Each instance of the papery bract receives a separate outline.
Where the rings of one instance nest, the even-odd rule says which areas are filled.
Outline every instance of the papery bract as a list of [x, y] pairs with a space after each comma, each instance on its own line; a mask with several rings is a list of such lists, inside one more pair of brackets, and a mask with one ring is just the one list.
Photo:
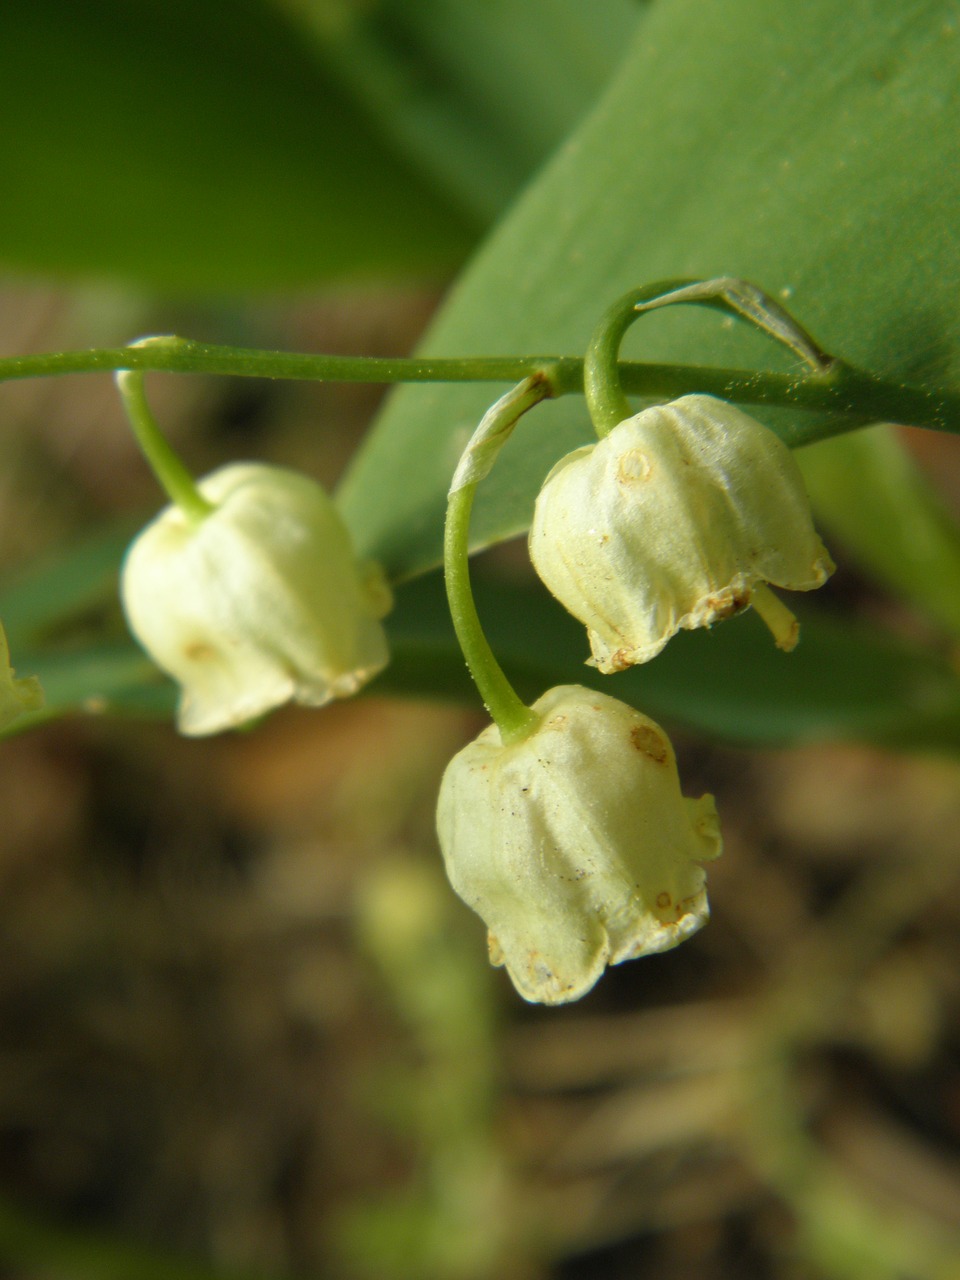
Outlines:
[[518, 992], [528, 1001], [555, 1004], [578, 999], [594, 985], [606, 966], [673, 947], [700, 928], [709, 916], [702, 862], [720, 855], [721, 840], [713, 797], [686, 799], [681, 793], [673, 749], [663, 730], [646, 716], [616, 699], [578, 685], [548, 690], [532, 707], [541, 723], [526, 739], [505, 744], [493, 724], [453, 758], [444, 775], [438, 805], [438, 832], [449, 880], [458, 894], [488, 925], [491, 962], [505, 965]]
[[4, 629], [0, 625], [0, 731], [4, 730], [16, 721], [24, 713], [40, 709], [44, 702], [44, 695], [39, 679], [33, 676], [18, 679], [11, 664], [8, 643]]
[[200, 522], [191, 522], [176, 505], [168, 507], [135, 539], [124, 562], [121, 585], [122, 600], [131, 629], [154, 660], [182, 686], [177, 725], [188, 735], [208, 735], [246, 722], [291, 699], [313, 707], [353, 693], [387, 664], [387, 645], [380, 619], [390, 607], [390, 593], [378, 568], [357, 563], [348, 531], [326, 492], [307, 476], [269, 465], [238, 463], [223, 467], [199, 482], [198, 489], [215, 509]]
[[[794, 591], [820, 587], [835, 567], [815, 530], [803, 481], [793, 455], [776, 434], [734, 406], [713, 397], [692, 394], [665, 405], [652, 407], [618, 424], [603, 440], [567, 455], [552, 469], [537, 499], [529, 542], [532, 561], [546, 586], [588, 630], [593, 664], [606, 674], [653, 658], [677, 630], [708, 626], [749, 606], [756, 588], [767, 583]], [[777, 642], [788, 648], [795, 639], [788, 626]]]

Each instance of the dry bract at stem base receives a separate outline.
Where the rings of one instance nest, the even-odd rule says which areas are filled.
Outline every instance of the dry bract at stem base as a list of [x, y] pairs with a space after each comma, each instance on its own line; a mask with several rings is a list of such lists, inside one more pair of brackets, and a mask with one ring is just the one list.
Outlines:
[[199, 736], [238, 726], [290, 700], [314, 707], [354, 693], [386, 665], [389, 653], [381, 621], [391, 604], [390, 592], [378, 567], [357, 562], [348, 530], [325, 491], [308, 477], [274, 466], [241, 463], [225, 466], [199, 482], [198, 489], [215, 509], [200, 522], [193, 522], [176, 506], [167, 507], [132, 543], [122, 570], [121, 595], [131, 630], [158, 665], [182, 685], [177, 724], [184, 734]]
[[25, 713], [38, 710], [44, 705], [44, 694], [38, 678], [34, 676], [18, 678], [11, 663], [8, 643], [4, 629], [0, 624], [0, 731], [6, 729]]
[[732, 405], [710, 396], [692, 395], [644, 411], [622, 422], [598, 443], [570, 453], [553, 468], [539, 494], [530, 533], [530, 554], [538, 573], [553, 594], [588, 630], [593, 664], [606, 674], [652, 659], [678, 630], [709, 626], [744, 609], [754, 600], [783, 648], [796, 642], [791, 616], [782, 604], [778, 611], [764, 583], [792, 590], [810, 590], [823, 584], [835, 566], [815, 530], [803, 480], [791, 452], [773, 432]]
[[532, 706], [540, 724], [526, 739], [505, 744], [493, 724], [453, 758], [443, 778], [438, 807], [438, 833], [448, 875], [455, 891], [488, 925], [491, 962], [505, 965], [518, 992], [528, 1001], [557, 1004], [580, 998], [595, 984], [606, 966], [672, 948], [699, 929], [709, 916], [702, 862], [719, 856], [722, 845], [713, 796], [689, 799], [682, 796], [673, 749], [663, 729], [641, 713], [614, 698], [580, 686], [561, 686], [548, 691]]

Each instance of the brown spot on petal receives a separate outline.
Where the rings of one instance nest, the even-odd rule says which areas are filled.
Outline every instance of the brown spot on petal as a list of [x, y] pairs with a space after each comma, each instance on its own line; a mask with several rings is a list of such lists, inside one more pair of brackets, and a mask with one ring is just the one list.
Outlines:
[[183, 651], [184, 655], [191, 661], [202, 662], [207, 661], [216, 657], [217, 653], [216, 649], [208, 643], [204, 641], [194, 641], [184, 647]]
[[617, 475], [620, 483], [625, 484], [641, 483], [647, 480], [651, 474], [653, 468], [648, 456], [639, 449], [631, 449], [623, 453], [619, 458]]
[[657, 763], [664, 763], [668, 758], [668, 748], [665, 739], [655, 729], [648, 725], [635, 725], [630, 732], [631, 742], [635, 749]]
[[498, 940], [492, 932], [488, 930], [487, 939], [489, 963], [494, 967], [502, 967], [505, 963], [505, 959], [504, 954]]
[[632, 665], [630, 655], [631, 651], [625, 648], [621, 648], [613, 653], [609, 659], [609, 670], [612, 672], [618, 672], [627, 669]]
[[665, 891], [658, 894], [656, 900], [656, 904], [658, 908], [665, 909], [671, 905], [671, 895]]
[[751, 602], [751, 591], [746, 587], [739, 588], [728, 588], [705, 599], [702, 606], [705, 614], [709, 615], [712, 621], [721, 621], [734, 616], [745, 609]]

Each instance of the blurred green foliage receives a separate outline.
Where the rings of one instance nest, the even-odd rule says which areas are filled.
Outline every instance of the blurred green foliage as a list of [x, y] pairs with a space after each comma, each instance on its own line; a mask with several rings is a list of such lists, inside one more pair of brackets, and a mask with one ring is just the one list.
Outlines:
[[461, 262], [486, 225], [594, 97], [636, 16], [626, 0], [603, 0], [586, 16], [573, 0], [545, 0], [519, 9], [476, 1], [438, 5], [293, 3], [248, 0], [195, 4], [187, 0], [83, 0], [12, 0], [4, 6], [0, 47], [0, 164], [5, 180], [0, 212], [0, 257], [6, 264], [54, 275], [108, 275], [176, 294], [309, 289], [326, 280], [417, 273], [443, 279]]

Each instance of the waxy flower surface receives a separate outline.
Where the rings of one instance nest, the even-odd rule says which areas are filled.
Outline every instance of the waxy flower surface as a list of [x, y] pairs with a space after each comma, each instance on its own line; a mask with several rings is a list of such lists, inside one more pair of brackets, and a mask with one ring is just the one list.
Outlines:
[[709, 916], [702, 862], [719, 856], [722, 845], [713, 797], [687, 799], [681, 793], [673, 749], [663, 730], [646, 716], [617, 700], [581, 686], [562, 686], [549, 690], [531, 708], [541, 719], [526, 739], [506, 744], [493, 724], [453, 758], [443, 777], [438, 808], [438, 834], [449, 880], [457, 893], [487, 923], [491, 962], [505, 966], [519, 993], [528, 1001], [555, 1004], [578, 999], [594, 985], [606, 966], [674, 947], [701, 927]]
[[378, 569], [356, 561], [348, 531], [326, 492], [308, 477], [273, 466], [239, 463], [223, 467], [199, 482], [198, 489], [215, 509], [199, 522], [190, 521], [177, 506], [169, 506], [133, 541], [122, 570], [121, 597], [131, 629], [152, 658], [182, 686], [177, 725], [187, 735], [206, 735], [242, 724], [291, 699], [313, 707], [354, 693], [387, 664], [387, 644], [380, 620], [390, 606], [390, 593]]
[[820, 587], [835, 567], [815, 530], [803, 480], [792, 454], [775, 433], [730, 404], [709, 396], [692, 395], [648, 409], [622, 422], [596, 444], [572, 452], [553, 468], [538, 497], [530, 533], [530, 555], [540, 577], [567, 609], [587, 627], [593, 664], [607, 674], [653, 658], [678, 630], [710, 626], [755, 602], [784, 649], [796, 642], [796, 623], [782, 605], [775, 623], [769, 617], [779, 609], [764, 583], [796, 591]]

